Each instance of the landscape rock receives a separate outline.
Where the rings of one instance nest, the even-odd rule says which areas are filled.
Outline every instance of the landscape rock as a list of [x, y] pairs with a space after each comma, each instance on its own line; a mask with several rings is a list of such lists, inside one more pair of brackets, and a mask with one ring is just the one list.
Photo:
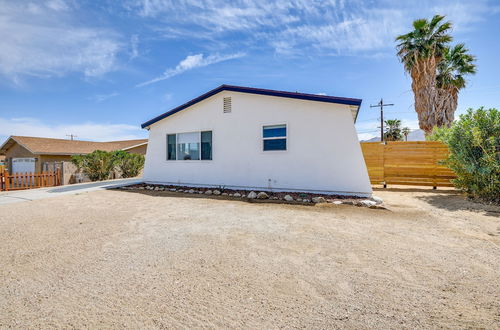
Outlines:
[[288, 195], [285, 195], [283, 199], [286, 201], [290, 202], [294, 200], [292, 196]]
[[308, 199], [303, 199], [302, 202], [305, 203], [309, 203], [312, 201]]
[[263, 192], [259, 192], [256, 197], [258, 198], [256, 199], [268, 199], [269, 197], [269, 195], [267, 193]]
[[220, 195], [224, 196], [228, 196], [228, 193], [225, 193], [225, 192]]
[[375, 206], [377, 203], [375, 201], [369, 200], [363, 200], [360, 202], [361, 206], [367, 206], [365, 207]]
[[379, 205], [383, 203], [383, 199], [379, 197], [375, 196], [372, 196], [371, 199], [372, 201], [376, 202], [377, 205]]
[[215, 195], [221, 195], [221, 192], [218, 190], [214, 190], [213, 193]]
[[336, 201], [331, 202], [336, 205], [340, 205], [344, 203], [343, 202], [338, 200], [334, 200]]
[[169, 189], [171, 192], [175, 192], [176, 190], [176, 188], [171, 188]]
[[232, 195], [235, 197], [241, 197], [241, 194], [237, 192]]
[[192, 194], [196, 192], [192, 189], [191, 189], [187, 191], [189, 192], [188, 193]]
[[352, 201], [343, 201], [340, 203], [347, 205], [354, 205], [356, 204]]
[[327, 202], [325, 198], [320, 196], [318, 197], [313, 197], [312, 200], [313, 203], [325, 203]]
[[248, 194], [247, 198], [251, 199], [255, 199], [257, 197], [257, 193], [256, 193], [253, 191], [252, 191]]
[[154, 189], [155, 191], [159, 191], [161, 189], [159, 187], [155, 187]]
[[165, 189], [166, 188], [162, 186], [160, 187], [159, 188], [160, 191], [164, 191]]
[[213, 191], [212, 193], [212, 190], [209, 190], [205, 191], [205, 194], [208, 195], [212, 195]]

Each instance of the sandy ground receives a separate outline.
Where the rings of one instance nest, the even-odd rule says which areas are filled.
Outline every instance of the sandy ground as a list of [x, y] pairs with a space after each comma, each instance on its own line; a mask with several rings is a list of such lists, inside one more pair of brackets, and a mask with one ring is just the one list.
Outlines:
[[467, 202], [457, 194], [428, 190], [377, 191], [376, 195], [385, 199], [388, 210], [376, 210], [345, 205], [306, 206], [247, 202], [161, 192], [138, 192], [113, 190], [88, 193], [0, 206], [0, 328], [355, 328], [500, 328], [500, 209]]

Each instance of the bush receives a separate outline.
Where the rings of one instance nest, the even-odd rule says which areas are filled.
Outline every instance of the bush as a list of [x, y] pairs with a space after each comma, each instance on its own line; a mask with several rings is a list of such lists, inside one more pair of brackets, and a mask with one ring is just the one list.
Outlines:
[[108, 179], [112, 170], [114, 169], [115, 165], [115, 158], [112, 153], [100, 150], [98, 150], [86, 155], [80, 155], [72, 156], [72, 162], [85, 174], [89, 177], [91, 181], [100, 181]]
[[450, 152], [449, 158], [444, 162], [456, 173], [457, 177], [453, 182], [456, 187], [466, 192], [470, 197], [477, 198], [487, 202], [500, 203], [500, 112], [496, 109], [486, 109], [482, 107], [476, 110], [469, 109], [466, 114], [460, 116], [459, 120], [454, 123], [451, 128], [441, 128], [434, 131], [430, 139], [442, 141], [447, 144]]
[[120, 171], [123, 178], [127, 178], [134, 177], [138, 176], [144, 165], [145, 159], [143, 155], [135, 154], [130, 154], [124, 151], [116, 151], [113, 155], [116, 161], [115, 164], [117, 169]]
[[109, 179], [111, 172], [116, 169], [120, 171], [123, 178], [136, 177], [140, 172], [144, 165], [144, 155], [130, 154], [124, 151], [105, 152], [105, 151], [97, 150], [87, 155], [82, 155], [72, 156], [72, 161], [82, 172], [88, 176], [91, 181], [100, 181]]

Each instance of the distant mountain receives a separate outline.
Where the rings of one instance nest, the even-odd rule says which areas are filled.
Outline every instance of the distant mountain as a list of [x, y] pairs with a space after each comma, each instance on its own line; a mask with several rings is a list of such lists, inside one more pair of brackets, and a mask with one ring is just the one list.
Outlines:
[[[423, 130], [419, 129], [417, 130], [411, 131], [408, 136], [407, 142], [408, 141], [425, 141], [425, 134]], [[360, 142], [378, 142], [380, 141], [380, 137], [378, 136], [367, 140], [363, 140]]]

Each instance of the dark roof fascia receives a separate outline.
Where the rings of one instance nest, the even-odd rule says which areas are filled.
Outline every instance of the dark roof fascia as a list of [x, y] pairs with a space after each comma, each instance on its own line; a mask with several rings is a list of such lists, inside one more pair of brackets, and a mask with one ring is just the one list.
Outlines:
[[282, 97], [297, 99], [314, 101], [349, 105], [360, 106], [362, 100], [360, 99], [337, 97], [312, 94], [298, 93], [282, 91], [263, 89], [228, 85], [222, 85], [177, 107], [142, 124], [140, 128], [145, 128], [163, 119], [189, 107], [223, 91], [229, 91], [253, 94]]

